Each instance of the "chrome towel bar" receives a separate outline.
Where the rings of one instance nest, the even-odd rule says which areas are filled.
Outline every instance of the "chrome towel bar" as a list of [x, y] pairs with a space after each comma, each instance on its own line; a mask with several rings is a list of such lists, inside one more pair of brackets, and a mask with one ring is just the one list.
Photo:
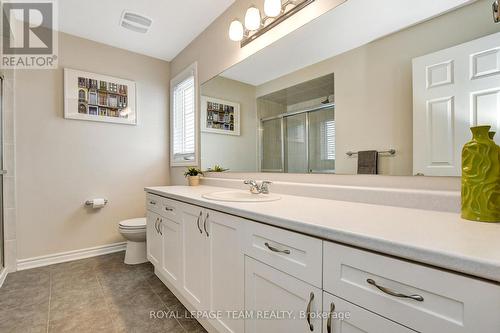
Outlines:
[[[379, 154], [388, 154], [392, 156], [396, 154], [396, 150], [394, 149], [388, 149], [390, 150], [382, 151], [378, 151]], [[349, 151], [345, 153], [350, 157], [359, 153], [357, 152]]]

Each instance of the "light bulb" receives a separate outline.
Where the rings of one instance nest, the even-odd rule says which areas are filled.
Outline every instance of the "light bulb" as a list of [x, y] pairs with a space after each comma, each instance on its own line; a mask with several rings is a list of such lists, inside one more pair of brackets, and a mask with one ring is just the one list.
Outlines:
[[264, 5], [264, 13], [269, 17], [276, 17], [280, 15], [282, 7], [281, 2], [281, 0], [265, 0]]
[[244, 33], [244, 29], [242, 23], [238, 20], [236, 19], [231, 22], [229, 29], [229, 38], [233, 41], [241, 41], [243, 38]]
[[257, 30], [261, 25], [261, 17], [260, 12], [258, 8], [254, 6], [252, 6], [248, 8], [248, 9], [245, 16], [245, 27], [249, 30], [254, 31], [252, 30]]

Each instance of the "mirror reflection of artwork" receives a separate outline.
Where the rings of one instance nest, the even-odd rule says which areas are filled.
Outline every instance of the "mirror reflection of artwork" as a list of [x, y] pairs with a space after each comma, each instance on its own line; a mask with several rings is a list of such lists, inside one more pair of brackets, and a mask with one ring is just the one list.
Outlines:
[[202, 118], [201, 130], [205, 132], [233, 135], [240, 135], [240, 104], [209, 97], [202, 96]]
[[83, 72], [69, 69], [65, 69], [65, 118], [127, 124], [136, 124], [135, 87], [135, 83], [131, 81], [110, 77], [92, 73]]

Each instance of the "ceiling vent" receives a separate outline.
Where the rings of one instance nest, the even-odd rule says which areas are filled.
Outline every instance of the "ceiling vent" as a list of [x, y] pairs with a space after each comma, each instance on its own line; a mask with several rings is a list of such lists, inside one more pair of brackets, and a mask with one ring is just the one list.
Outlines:
[[121, 16], [120, 25], [125, 28], [135, 32], [142, 33], [147, 33], [151, 26], [153, 21], [151, 19], [139, 14], [128, 11], [124, 11]]

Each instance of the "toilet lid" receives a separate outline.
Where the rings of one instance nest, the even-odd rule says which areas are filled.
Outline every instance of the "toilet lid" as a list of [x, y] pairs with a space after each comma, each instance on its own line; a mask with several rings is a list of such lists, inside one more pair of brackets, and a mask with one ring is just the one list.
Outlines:
[[146, 227], [146, 218], [133, 218], [135, 219], [130, 219], [119, 222], [119, 224], [120, 228], [129, 229], [141, 229]]

